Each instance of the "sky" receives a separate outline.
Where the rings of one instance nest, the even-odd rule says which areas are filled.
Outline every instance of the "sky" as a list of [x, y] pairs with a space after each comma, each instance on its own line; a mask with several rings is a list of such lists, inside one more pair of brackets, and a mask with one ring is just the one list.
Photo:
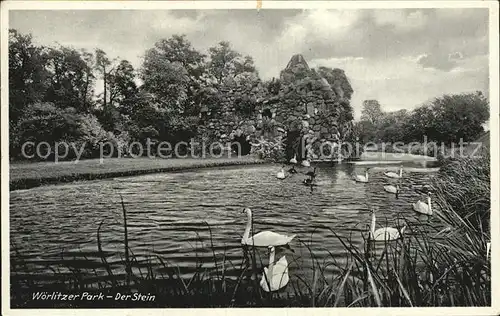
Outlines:
[[110, 56], [128, 60], [139, 69], [145, 51], [154, 46], [155, 42], [175, 34], [185, 34], [195, 48], [206, 53], [208, 48], [222, 41], [229, 41], [234, 49], [244, 55], [252, 56], [262, 79], [276, 78], [294, 54], [302, 54], [311, 67], [323, 66], [343, 69], [348, 77], [354, 90], [351, 102], [357, 119], [360, 115], [363, 100], [374, 99], [379, 101], [384, 111], [409, 110], [443, 94], [482, 91], [487, 95], [489, 75], [488, 9], [367, 9], [345, 10], [294, 10], [269, 9], [265, 10], [149, 10], [138, 11], [110, 10], [46, 11], [10, 11], [9, 26], [23, 33], [32, 33], [35, 43], [51, 46], [60, 44], [90, 51], [100, 47]]

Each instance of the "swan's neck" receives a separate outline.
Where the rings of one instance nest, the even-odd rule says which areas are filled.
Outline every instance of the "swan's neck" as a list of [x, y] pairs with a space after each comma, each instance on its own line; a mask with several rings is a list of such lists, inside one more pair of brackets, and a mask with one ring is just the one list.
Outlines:
[[428, 195], [428, 204], [429, 210], [432, 210], [431, 199], [430, 195], [429, 197]]
[[272, 269], [273, 265], [274, 267], [275, 255], [275, 247], [270, 247], [270, 251], [269, 264], [269, 269]]
[[399, 176], [402, 177], [402, 174], [403, 170], [401, 167], [399, 171]]
[[365, 177], [367, 181], [369, 176], [368, 174], [368, 171], [365, 171]]
[[247, 223], [243, 237], [244, 240], [248, 240], [249, 238], [252, 222], [252, 215], [250, 210], [248, 210], [247, 213]]
[[376, 218], [375, 213], [372, 213], [371, 223], [370, 228], [370, 233], [372, 238], [373, 238], [375, 230], [376, 220]]

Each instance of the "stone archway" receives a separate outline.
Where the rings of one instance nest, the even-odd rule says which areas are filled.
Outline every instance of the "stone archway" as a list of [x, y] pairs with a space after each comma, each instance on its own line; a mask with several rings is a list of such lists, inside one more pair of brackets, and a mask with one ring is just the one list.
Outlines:
[[267, 108], [263, 110], [262, 113], [262, 117], [265, 118], [271, 119], [273, 117], [272, 112], [269, 108]]
[[296, 159], [299, 161], [303, 160], [302, 159], [301, 155], [302, 149], [302, 135], [300, 130], [295, 130], [291, 131], [288, 131], [286, 135], [285, 142], [286, 159], [288, 161], [296, 155]]
[[251, 144], [247, 138], [248, 138], [248, 136], [242, 133], [241, 135], [234, 135], [233, 139], [231, 141], [231, 151], [237, 154], [239, 153], [241, 156], [245, 156], [249, 154], [250, 154], [251, 148]]

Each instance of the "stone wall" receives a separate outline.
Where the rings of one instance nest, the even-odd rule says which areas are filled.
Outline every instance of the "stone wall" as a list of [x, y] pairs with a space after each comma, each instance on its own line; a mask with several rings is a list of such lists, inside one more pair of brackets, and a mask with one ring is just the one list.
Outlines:
[[[219, 141], [224, 142], [244, 138], [249, 141], [253, 141], [258, 138], [270, 139], [281, 136], [285, 137], [287, 150], [286, 154], [289, 159], [295, 154], [299, 160], [307, 158], [312, 160], [319, 158], [319, 149], [323, 144], [328, 143], [324, 148], [330, 148], [352, 137], [352, 110], [349, 102], [353, 91], [346, 76], [342, 70], [322, 67], [318, 69], [310, 69], [307, 63], [301, 55], [294, 55], [285, 69], [281, 72], [279, 80], [275, 80], [265, 85], [256, 77], [246, 75], [227, 83], [217, 91], [220, 110], [215, 113], [211, 113], [208, 108], [203, 114], [204, 118], [199, 128], [199, 133], [205, 141]], [[334, 154], [331, 159], [337, 158]]]

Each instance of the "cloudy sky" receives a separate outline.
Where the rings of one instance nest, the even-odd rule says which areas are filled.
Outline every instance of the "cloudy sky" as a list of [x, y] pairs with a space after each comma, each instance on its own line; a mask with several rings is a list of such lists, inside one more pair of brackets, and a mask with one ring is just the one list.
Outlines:
[[351, 101], [357, 118], [360, 114], [362, 101], [368, 99], [378, 99], [386, 111], [413, 108], [428, 100], [446, 93], [456, 93], [480, 90], [488, 94], [488, 9], [394, 9], [322, 10], [231, 10], [111, 11], [10, 11], [10, 27], [24, 33], [31, 33], [37, 43], [47, 45], [61, 44], [89, 50], [100, 47], [112, 57], [119, 57], [131, 61], [135, 67], [140, 67], [144, 52], [160, 39], [169, 37], [173, 34], [186, 34], [193, 46], [202, 51], [222, 40], [229, 41], [236, 50], [253, 57], [262, 79], [266, 79], [279, 76], [279, 71], [284, 68], [293, 54], [302, 53], [311, 66], [324, 66], [344, 69], [355, 91]]

